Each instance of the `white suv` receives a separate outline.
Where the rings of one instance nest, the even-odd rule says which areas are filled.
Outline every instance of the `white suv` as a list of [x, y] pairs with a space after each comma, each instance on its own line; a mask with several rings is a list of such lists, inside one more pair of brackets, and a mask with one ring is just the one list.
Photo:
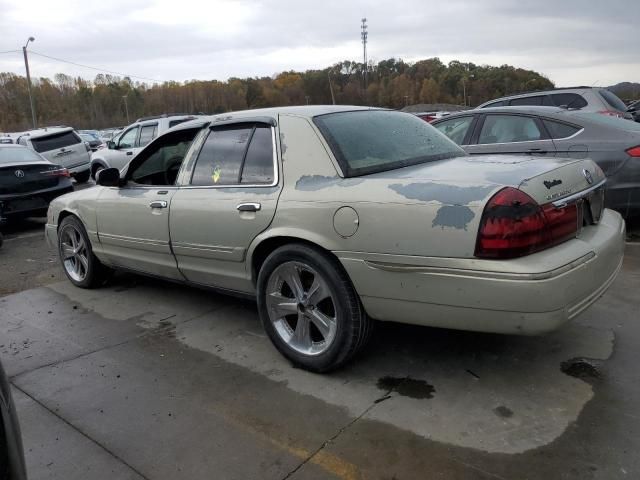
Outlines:
[[91, 157], [91, 175], [95, 179], [98, 172], [103, 169], [113, 167], [121, 169], [145, 146], [152, 140], [174, 126], [189, 120], [194, 119], [198, 116], [185, 114], [165, 114], [158, 116], [141, 118], [129, 126], [107, 143], [108, 149], [102, 149], [93, 153]]
[[90, 175], [90, 146], [70, 127], [47, 127], [20, 133], [17, 137], [17, 143], [37, 152], [51, 162], [65, 167], [79, 183], [88, 182]]

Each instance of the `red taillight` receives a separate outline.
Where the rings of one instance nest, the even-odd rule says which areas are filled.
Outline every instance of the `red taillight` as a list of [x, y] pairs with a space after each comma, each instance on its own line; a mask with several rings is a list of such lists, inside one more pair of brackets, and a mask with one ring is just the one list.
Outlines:
[[541, 206], [525, 193], [512, 187], [506, 187], [493, 196], [485, 207], [481, 221], [476, 247], [475, 256], [483, 258], [513, 258], [533, 253], [568, 240], [575, 235], [578, 225], [578, 208], [575, 203], [558, 209], [551, 204]]
[[71, 176], [69, 171], [65, 168], [54, 168], [56, 169], [47, 170], [39, 173], [49, 176], [60, 177], [65, 177], [70, 178]]
[[598, 111], [597, 113], [605, 115], [612, 116], [620, 118], [624, 118], [624, 114], [616, 110], [601, 110], [603, 111]]
[[626, 153], [632, 157], [640, 157], [640, 146], [635, 146], [637, 147], [633, 147], [626, 150]]

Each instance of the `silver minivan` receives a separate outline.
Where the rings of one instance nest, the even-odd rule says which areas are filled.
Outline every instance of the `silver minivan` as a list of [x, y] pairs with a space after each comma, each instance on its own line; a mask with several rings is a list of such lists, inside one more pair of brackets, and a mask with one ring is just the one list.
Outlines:
[[72, 127], [47, 127], [22, 133], [18, 138], [17, 143], [25, 146], [35, 151], [53, 163], [60, 165], [68, 169], [71, 174], [80, 184], [88, 181], [90, 176], [90, 146], [76, 133]]

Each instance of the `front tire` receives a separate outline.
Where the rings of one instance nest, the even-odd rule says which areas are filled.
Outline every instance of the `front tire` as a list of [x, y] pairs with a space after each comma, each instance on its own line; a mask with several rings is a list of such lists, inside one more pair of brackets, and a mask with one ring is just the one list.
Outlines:
[[257, 289], [259, 314], [266, 332], [275, 347], [296, 366], [315, 372], [326, 372], [341, 367], [365, 346], [372, 322], [365, 313], [358, 296], [346, 273], [336, 259], [323, 251], [301, 244], [290, 244], [277, 249], [268, 256], [259, 272]]
[[64, 271], [68, 279], [76, 286], [82, 288], [94, 288], [102, 285], [108, 278], [111, 272], [109, 268], [103, 265], [93, 253], [91, 244], [82, 222], [76, 216], [67, 216], [61, 223], [58, 230], [58, 247], [59, 257]]
[[76, 182], [81, 183], [87, 183], [90, 177], [90, 170], [87, 170], [82, 172], [75, 174], [74, 179], [75, 177]]

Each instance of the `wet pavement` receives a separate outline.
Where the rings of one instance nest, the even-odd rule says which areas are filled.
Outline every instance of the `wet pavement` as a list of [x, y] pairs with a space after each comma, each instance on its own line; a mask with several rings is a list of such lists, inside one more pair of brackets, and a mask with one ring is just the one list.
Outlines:
[[68, 284], [41, 236], [41, 224], [31, 221], [11, 233], [0, 252], [0, 357], [10, 377], [22, 425], [30, 479], [142, 478], [307, 479], [632, 479], [640, 477], [640, 399], [638, 295], [640, 284], [640, 243], [628, 242], [623, 270], [610, 290], [593, 308], [559, 331], [543, 337], [519, 337], [460, 332], [395, 324], [380, 324], [368, 349], [344, 370], [328, 375], [316, 375], [291, 367], [273, 348], [260, 327], [254, 304], [213, 293], [130, 275], [119, 275], [102, 290], [80, 290]]

